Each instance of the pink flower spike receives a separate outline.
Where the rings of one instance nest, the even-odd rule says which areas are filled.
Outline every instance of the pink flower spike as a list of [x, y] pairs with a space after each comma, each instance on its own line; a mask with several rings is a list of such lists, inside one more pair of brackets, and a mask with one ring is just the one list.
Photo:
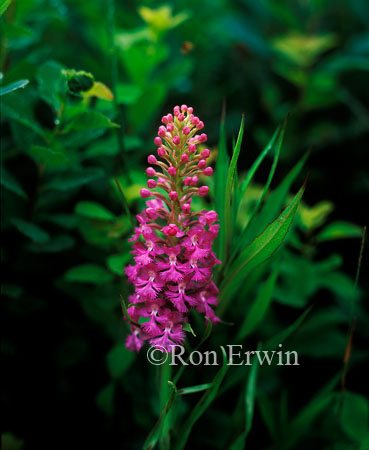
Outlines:
[[185, 203], [182, 207], [182, 210], [185, 214], [189, 214], [191, 211], [191, 205], [189, 203]]
[[148, 189], [144, 188], [140, 190], [140, 194], [142, 198], [147, 198], [151, 196], [152, 195], [150, 191]]
[[204, 123], [201, 121], [199, 121], [196, 128], [199, 130], [203, 128], [204, 128]]
[[170, 200], [174, 201], [178, 199], [178, 195], [176, 191], [171, 191], [169, 194], [169, 196]]
[[155, 169], [151, 168], [153, 167], [148, 167], [146, 170], [146, 174], [149, 176], [155, 176], [156, 172]]
[[199, 189], [198, 194], [199, 196], [204, 197], [209, 193], [209, 190], [208, 186], [201, 186]]
[[207, 161], [203, 159], [199, 161], [198, 166], [199, 169], [205, 169], [207, 164], [206, 162]]
[[[132, 305], [127, 310], [135, 324], [131, 323], [131, 333], [126, 341], [126, 347], [132, 351], [139, 351], [145, 342], [166, 352], [171, 352], [174, 344], [182, 344], [185, 338], [184, 324], [189, 322], [191, 309], [195, 309], [215, 324], [221, 320], [216, 315], [215, 307], [218, 303], [218, 289], [212, 280], [212, 270], [215, 265], [220, 263], [212, 249], [212, 244], [219, 231], [218, 217], [216, 211], [194, 211], [192, 205], [193, 195], [206, 196], [210, 189], [206, 186], [198, 187], [200, 174], [210, 176], [214, 170], [207, 166], [206, 160], [211, 152], [207, 149], [197, 152], [196, 144], [206, 141], [205, 133], [190, 137], [194, 128], [191, 122], [199, 129], [203, 126], [201, 120], [193, 115], [193, 108], [183, 105], [174, 107], [174, 113], [178, 120], [173, 124], [173, 114], [164, 115], [158, 133], [154, 141], [157, 146], [157, 154], [164, 159], [165, 163], [159, 162], [153, 154], [148, 156], [149, 165], [146, 169], [148, 189], [140, 189], [140, 196], [145, 199], [146, 205], [142, 212], [136, 216], [138, 222], [133, 234], [128, 240], [132, 243], [133, 263], [125, 268], [129, 283], [133, 285], [135, 291], [128, 298]], [[161, 187], [166, 195], [148, 190]], [[191, 161], [191, 153], [195, 156]]]
[[200, 135], [200, 141], [202, 142], [206, 142], [207, 140], [207, 135], [204, 133]]
[[175, 167], [172, 166], [168, 168], [168, 173], [169, 175], [174, 177], [175, 175], [176, 177], [176, 172], [177, 174]]
[[165, 138], [167, 130], [166, 127], [162, 126], [160, 126], [158, 131], [158, 135], [163, 138], [164, 136]]
[[156, 187], [157, 185], [156, 181], [152, 179], [149, 179], [147, 182], [147, 184], [148, 188], [152, 189]]

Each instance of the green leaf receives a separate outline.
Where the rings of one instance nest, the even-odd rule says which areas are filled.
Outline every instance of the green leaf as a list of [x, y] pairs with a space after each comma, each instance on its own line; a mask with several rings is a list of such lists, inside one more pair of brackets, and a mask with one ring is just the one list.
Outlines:
[[307, 230], [311, 230], [320, 226], [326, 221], [328, 215], [333, 211], [334, 207], [333, 203], [328, 201], [322, 201], [312, 207], [309, 207], [303, 203], [302, 203], [298, 213], [299, 221], [303, 228]]
[[364, 396], [351, 392], [347, 391], [344, 393], [342, 411], [340, 419], [342, 428], [349, 437], [355, 441], [362, 442], [367, 435], [369, 430], [368, 423], [369, 425], [369, 405], [368, 401]]
[[309, 155], [308, 151], [298, 162], [287, 175], [277, 188], [269, 195], [267, 200], [260, 213], [254, 218], [253, 222], [248, 225], [242, 245], [246, 245], [253, 239], [260, 234], [260, 229], [262, 229], [275, 218], [281, 209], [286, 203], [288, 193], [294, 181], [302, 169]]
[[65, 280], [72, 282], [76, 282], [98, 284], [103, 284], [111, 282], [113, 280], [113, 276], [102, 267], [96, 265], [90, 264], [86, 264], [84, 265], [76, 266], [68, 270], [64, 276]]
[[64, 152], [60, 150], [56, 150], [52, 148], [34, 145], [29, 149], [29, 153], [34, 159], [37, 163], [43, 165], [47, 168], [54, 168], [58, 169], [66, 165], [69, 160], [68, 156]]
[[93, 111], [86, 111], [79, 114], [73, 118], [69, 124], [65, 127], [64, 133], [71, 131], [69, 130], [82, 131], [94, 129], [99, 129], [112, 128], [119, 127], [119, 125], [112, 122], [108, 117], [103, 114], [99, 112]]
[[212, 383], [212, 385], [203, 395], [199, 401], [192, 410], [190, 414], [180, 429], [178, 434], [179, 438], [177, 443], [174, 447], [174, 450], [182, 450], [185, 448], [187, 441], [192, 429], [195, 424], [204, 413], [209, 406], [216, 397], [220, 386], [229, 367], [227, 363], [227, 358], [226, 353], [223, 347], [221, 346], [223, 357], [223, 364], [221, 368], [216, 375]]
[[0, 16], [2, 16], [10, 4], [11, 2], [11, 0], [1, 0], [0, 5]]
[[252, 212], [251, 213], [248, 221], [241, 232], [240, 236], [237, 240], [231, 256], [231, 261], [236, 256], [240, 248], [244, 245], [247, 236], [248, 226], [253, 220], [268, 191], [275, 172], [281, 149], [287, 124], [287, 116], [281, 129], [278, 128], [266, 147], [254, 163], [254, 164], [247, 174], [241, 188], [240, 199], [244, 196], [245, 192], [257, 169], [267, 154], [276, 146], [276, 149], [271, 169], [267, 181], [259, 198]]
[[265, 283], [261, 287], [256, 298], [247, 314], [243, 323], [240, 328], [236, 338], [236, 342], [242, 340], [247, 336], [252, 333], [259, 324], [265, 315], [271, 302], [278, 273], [276, 269], [269, 277]]
[[18, 195], [23, 198], [27, 198], [27, 196], [20, 184], [4, 167], [1, 167], [1, 185], [8, 190]]
[[183, 324], [183, 330], [189, 332], [195, 337], [196, 337], [196, 335], [193, 330], [189, 322]]
[[109, 211], [103, 206], [95, 202], [84, 201], [78, 203], [75, 208], [76, 213], [87, 217], [93, 219], [108, 221], [114, 220], [116, 217]]
[[38, 244], [30, 244], [26, 249], [35, 253], [54, 253], [68, 250], [72, 248], [75, 244], [75, 240], [71, 236], [65, 235], [59, 235], [53, 237], [44, 243]]
[[240, 204], [251, 181], [258, 168], [261, 164], [264, 159], [267, 155], [274, 147], [278, 138], [280, 142], [282, 138], [280, 128], [278, 128], [275, 132], [270, 140], [267, 145], [259, 155], [250, 168], [246, 174], [246, 175], [240, 186], [239, 193], [239, 204]]
[[[254, 412], [255, 399], [256, 395], [256, 383], [259, 364], [254, 358], [250, 373], [246, 383], [244, 400], [245, 412], [245, 426], [243, 431], [230, 448], [230, 450], [242, 450], [245, 448], [245, 444], [247, 436], [251, 430]], [[258, 344], [258, 351], [260, 351], [262, 347]]]
[[324, 228], [316, 237], [317, 241], [319, 242], [339, 239], [361, 237], [362, 235], [362, 228], [354, 224], [348, 222], [344, 222], [340, 221], [341, 222], [335, 222], [331, 223]]
[[10, 84], [10, 85], [5, 86], [0, 88], [0, 96], [2, 96], [12, 92], [18, 89], [23, 88], [29, 83], [29, 80], [25, 80], [20, 80]]
[[134, 84], [129, 84], [119, 83], [117, 86], [117, 92], [116, 94], [118, 103], [129, 105], [133, 104], [138, 100], [141, 95], [142, 91], [139, 86], [138, 86]]
[[158, 420], [152, 429], [144, 442], [142, 450], [150, 450], [154, 449], [154, 448], [162, 434], [162, 427], [170, 411], [174, 401], [177, 395], [177, 389], [174, 383], [168, 381], [168, 383], [172, 389], [168, 399], [166, 403], [162, 409]]
[[110, 382], [101, 389], [98, 394], [96, 398], [96, 402], [99, 408], [109, 417], [113, 416], [114, 410], [115, 385], [114, 382]]
[[298, 329], [312, 309], [312, 307], [310, 307], [302, 313], [292, 324], [285, 329], [284, 329], [276, 335], [268, 340], [265, 345], [265, 346], [268, 350], [272, 350], [278, 346], [280, 344], [281, 344]]
[[63, 103], [67, 87], [66, 84], [66, 79], [63, 73], [64, 66], [54, 61], [46, 61], [37, 71], [36, 77], [39, 85], [39, 92], [44, 101], [45, 101], [53, 107], [56, 112], [60, 111]]
[[107, 260], [107, 265], [110, 270], [114, 273], [122, 277], [125, 264], [127, 264], [131, 257], [131, 254], [128, 252], [124, 253], [109, 256]]
[[312, 399], [294, 418], [286, 427], [284, 431], [284, 439], [281, 443], [281, 448], [287, 450], [299, 447], [295, 445], [299, 440], [303, 439], [306, 434], [307, 430], [311, 429], [313, 423], [318, 417], [332, 402], [335, 394], [332, 392], [340, 378], [340, 374], [337, 374], [334, 378], [323, 387]]
[[212, 387], [212, 383], [206, 383], [204, 384], [198, 385], [185, 388], [182, 388], [178, 390], [178, 395], [185, 395], [200, 392], [207, 390]]
[[232, 158], [230, 163], [227, 175], [225, 192], [224, 199], [224, 220], [225, 234], [224, 243], [225, 247], [221, 253], [221, 259], [224, 264], [227, 259], [232, 234], [231, 203], [232, 193], [234, 186], [234, 181], [238, 158], [240, 153], [242, 141], [244, 130], [244, 115], [242, 118], [238, 136], [237, 141], [234, 147]]
[[229, 165], [229, 159], [227, 151], [225, 123], [225, 111], [223, 109], [220, 127], [220, 135], [219, 139], [217, 160], [214, 178], [215, 194], [215, 206], [219, 217], [220, 225], [218, 237], [216, 241], [217, 247], [217, 251], [216, 253], [222, 262], [224, 257], [224, 253], [226, 237], [225, 222], [225, 199], [226, 183]]
[[107, 355], [107, 366], [110, 374], [113, 379], [117, 379], [121, 377], [127, 371], [134, 361], [136, 357], [134, 353], [128, 350], [125, 346], [123, 341], [112, 348]]
[[113, 101], [114, 97], [114, 96], [110, 89], [104, 84], [100, 82], [94, 82], [94, 83], [90, 90], [87, 91], [83, 93], [83, 97], [85, 98], [94, 97], [100, 98], [104, 100], [111, 101]]
[[224, 281], [221, 287], [220, 301], [224, 301], [229, 299], [229, 294], [242, 280], [252, 270], [272, 256], [277, 249], [282, 245], [290, 227], [304, 191], [305, 184], [299, 191], [294, 198], [281, 214], [244, 250], [234, 262], [230, 268]]
[[61, 175], [55, 176], [50, 183], [46, 185], [47, 188], [62, 191], [67, 191], [71, 189], [75, 189], [103, 177], [104, 173], [102, 169], [98, 168], [88, 168], [83, 170], [74, 172], [70, 171], [65, 173]]
[[29, 238], [34, 242], [40, 244], [47, 242], [50, 238], [49, 234], [34, 224], [21, 219], [13, 218], [11, 222], [20, 232]]

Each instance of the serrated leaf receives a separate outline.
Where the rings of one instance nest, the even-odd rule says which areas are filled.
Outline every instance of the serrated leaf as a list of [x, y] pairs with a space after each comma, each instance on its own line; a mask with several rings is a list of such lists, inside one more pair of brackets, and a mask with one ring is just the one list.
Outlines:
[[362, 228], [357, 225], [348, 222], [339, 221], [328, 224], [316, 237], [317, 241], [319, 242], [339, 239], [361, 237], [362, 235]]
[[25, 221], [21, 219], [13, 218], [11, 222], [20, 232], [29, 238], [36, 243], [40, 244], [45, 243], [49, 240], [50, 237], [49, 234], [36, 225], [32, 223]]
[[66, 272], [64, 276], [66, 281], [83, 283], [102, 284], [108, 283], [113, 280], [113, 276], [103, 268], [103, 267], [91, 264], [86, 264], [74, 267], [73, 267]]
[[275, 251], [281, 246], [288, 232], [303, 194], [305, 187], [304, 185], [299, 191], [294, 198], [281, 214], [264, 230], [262, 234], [255, 238], [252, 242], [238, 257], [231, 266], [221, 287], [220, 300], [229, 299], [229, 295], [235, 284], [239, 284], [246, 275], [256, 267], [272, 256]]
[[116, 217], [108, 210], [103, 206], [95, 202], [84, 201], [78, 203], [75, 208], [76, 213], [87, 217], [93, 219], [108, 221], [114, 220]]
[[1, 185], [8, 190], [18, 195], [23, 198], [27, 198], [27, 196], [20, 184], [4, 167], [1, 167]]
[[10, 85], [5, 86], [0, 88], [0, 96], [2, 96], [12, 92], [18, 89], [23, 88], [29, 83], [29, 80], [25, 80], [20, 80], [10, 84]]

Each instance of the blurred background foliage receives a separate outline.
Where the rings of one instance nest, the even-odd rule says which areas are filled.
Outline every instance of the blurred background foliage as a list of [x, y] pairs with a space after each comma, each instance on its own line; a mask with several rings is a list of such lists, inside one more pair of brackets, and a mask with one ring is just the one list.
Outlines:
[[[275, 203], [275, 216], [258, 226], [265, 225], [275, 217], [309, 171], [310, 179], [287, 246], [266, 265], [252, 273], [235, 296], [224, 318], [234, 326], [219, 325], [208, 345], [210, 349], [226, 343], [243, 343], [249, 349], [290, 327], [309, 305], [315, 306], [288, 341], [288, 348], [300, 352], [301, 367], [262, 369], [259, 374], [254, 421], [247, 440], [251, 448], [282, 449], [296, 448], [369, 449], [367, 402], [361, 367], [368, 355], [368, 315], [359, 300], [369, 283], [363, 276], [360, 290], [353, 289], [362, 226], [367, 218], [369, 179], [366, 165], [368, 142], [369, 3], [365, 0], [259, 0], [175, 1], [167, 4], [151, 1], [5, 0], [1, 1], [1, 144], [3, 305], [1, 319], [3, 335], [2, 428], [4, 449], [62, 448], [95, 445], [105, 448], [140, 448], [159, 413], [157, 372], [147, 364], [144, 353], [137, 356], [124, 349], [126, 330], [120, 316], [119, 293], [129, 293], [121, 270], [130, 258], [127, 238], [132, 231], [136, 213], [143, 205], [138, 192], [146, 183], [144, 168], [161, 116], [177, 104], [191, 104], [205, 123], [209, 146], [216, 154], [222, 105], [225, 101], [228, 149], [239, 128], [241, 114], [245, 112], [246, 131], [238, 167], [240, 180], [289, 112], [288, 125], [271, 191], [282, 185], [292, 167], [310, 150], [309, 158], [288, 186], [281, 204]], [[244, 418], [242, 401], [247, 369], [231, 370], [214, 405], [194, 428], [190, 448], [228, 448], [241, 431]], [[243, 201], [236, 228], [240, 233], [261, 196], [271, 161], [267, 160], [256, 174]], [[340, 395], [339, 381], [353, 301], [356, 306], [357, 321], [345, 402], [337, 415]], [[214, 375], [213, 368], [187, 370], [179, 387], [210, 382]], [[195, 394], [182, 397], [173, 412], [181, 421], [199, 398]], [[200, 335], [202, 324], [193, 325]]]

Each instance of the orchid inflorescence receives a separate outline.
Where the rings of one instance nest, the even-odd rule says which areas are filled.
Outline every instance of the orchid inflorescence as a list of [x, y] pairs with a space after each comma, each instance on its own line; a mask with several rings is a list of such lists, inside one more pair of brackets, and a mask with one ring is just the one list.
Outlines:
[[[193, 114], [193, 108], [183, 105], [174, 107], [174, 113], [162, 117], [162, 123], [154, 140], [161, 162], [153, 154], [148, 156], [149, 166], [145, 173], [150, 177], [147, 183], [148, 189], [142, 189], [140, 193], [142, 198], [154, 197], [146, 202], [146, 207], [137, 217], [139, 224], [129, 241], [134, 242], [132, 251], [136, 264], [126, 267], [125, 272], [129, 280], [135, 287], [135, 293], [129, 297], [130, 305], [127, 310], [132, 332], [127, 338], [126, 343], [127, 348], [134, 351], [139, 351], [145, 341], [149, 341], [150, 345], [167, 352], [171, 351], [173, 345], [183, 343], [189, 319], [189, 309], [195, 309], [213, 323], [220, 321], [212, 307], [217, 305], [218, 290], [212, 279], [212, 269], [215, 264], [221, 264], [212, 250], [212, 244], [218, 233], [217, 215], [215, 211], [204, 210], [197, 212], [191, 210], [192, 196], [206, 196], [210, 189], [206, 186], [198, 187], [199, 175], [211, 176], [214, 170], [207, 165], [207, 158], [211, 155], [208, 149], [199, 150], [198, 145], [207, 142], [207, 134], [197, 134], [204, 126], [203, 122]], [[159, 187], [164, 193], [156, 191]]]

